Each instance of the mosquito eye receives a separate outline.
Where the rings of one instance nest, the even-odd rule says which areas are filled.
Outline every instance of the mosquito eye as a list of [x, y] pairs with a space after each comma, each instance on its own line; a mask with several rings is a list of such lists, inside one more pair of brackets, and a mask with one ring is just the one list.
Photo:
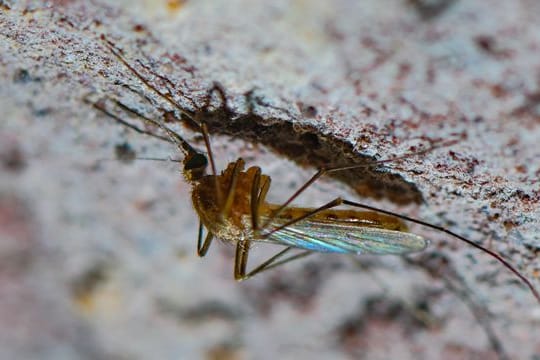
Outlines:
[[197, 153], [196, 153], [187, 159], [184, 166], [185, 170], [189, 170], [205, 168], [206, 167], [208, 163], [207, 159], [204, 155]]

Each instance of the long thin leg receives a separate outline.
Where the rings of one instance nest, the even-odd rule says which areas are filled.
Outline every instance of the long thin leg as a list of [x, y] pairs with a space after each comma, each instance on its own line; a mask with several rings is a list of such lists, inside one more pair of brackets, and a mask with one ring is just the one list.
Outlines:
[[292, 220], [260, 236], [263, 238], [267, 238], [273, 233], [316, 214], [321, 211], [343, 204], [359, 208], [370, 210], [392, 216], [408, 221], [443, 232], [468, 244], [488, 254], [497, 260], [516, 275], [531, 291], [540, 304], [540, 294], [529, 280], [523, 275], [512, 265], [508, 262], [500, 255], [468, 239], [453, 232], [446, 228], [432, 224], [403, 215], [392, 212], [367, 205], [339, 198], [337, 198], [332, 201], [302, 216]]
[[208, 89], [208, 91], [206, 97], [206, 102], [202, 107], [202, 109], [207, 109], [210, 107], [210, 103], [212, 96], [214, 92], [218, 95], [219, 99], [221, 102], [221, 110], [228, 116], [230, 116], [233, 112], [228, 106], [224, 88], [223, 87], [219, 82], [215, 81], [214, 81], [212, 87]]
[[342, 200], [343, 204], [355, 207], [369, 210], [392, 216], [408, 221], [430, 228], [443, 232], [468, 244], [486, 253], [496, 259], [519, 278], [531, 291], [540, 304], [540, 294], [529, 280], [523, 275], [512, 265], [508, 262], [500, 255], [466, 238], [444, 227], [432, 224], [403, 215], [392, 212], [371, 206], [360, 203], [347, 200]]
[[223, 204], [220, 214], [222, 218], [226, 218], [228, 215], [233, 204], [237, 188], [238, 178], [244, 163], [242, 159], [238, 159], [234, 164], [234, 165], [228, 190], [224, 205], [221, 201], [219, 204], [220, 206]]
[[203, 137], [207, 150], [212, 172], [214, 176], [214, 183], [218, 204], [222, 205], [223, 194], [222, 196], [221, 188], [219, 185], [216, 168], [215, 161], [213, 154], [208, 131], [206, 124], [203, 123], [200, 127]]
[[144, 63], [138, 59], [136, 59], [137, 63], [147, 71], [162, 82], [166, 88], [168, 93], [167, 96], [172, 97], [173, 89], [178, 93], [184, 98], [188, 100], [191, 104], [193, 108], [196, 108], [196, 104], [194, 100], [190, 97], [183, 91], [179, 89], [177, 85], [173, 84], [171, 80], [170, 80], [165, 76], [160, 74]]
[[[304, 251], [286, 258], [282, 258], [286, 253], [293, 249], [292, 247], [287, 247], [264, 262], [248, 273], [246, 271], [248, 257], [251, 241], [247, 240], [237, 242], [235, 260], [234, 275], [236, 280], [244, 280], [266, 270], [282, 265], [289, 262], [306, 256], [312, 253], [311, 251]], [[265, 238], [271, 235], [272, 233], [315, 214], [321, 211], [340, 205], [342, 201], [340, 197], [302, 216], [289, 222], [259, 237]], [[252, 193], [251, 202], [255, 201], [256, 194]], [[258, 216], [252, 212], [252, 216]]]
[[245, 280], [264, 271], [271, 269], [289, 262], [306, 256], [313, 253], [310, 251], [303, 251], [297, 254], [283, 258], [289, 251], [293, 249], [292, 247], [287, 247], [270, 258], [252, 270], [246, 273], [247, 264], [249, 252], [250, 241], [244, 241], [242, 242], [238, 242], [236, 249], [234, 276], [237, 281]]
[[262, 175], [262, 182], [261, 189], [259, 195], [258, 201], [259, 205], [259, 209], [264, 203], [266, 199], [267, 194], [270, 187], [271, 182], [271, 178], [270, 177], [266, 175]]
[[205, 143], [210, 161], [213, 176], [217, 176], [217, 172], [215, 164], [215, 159], [214, 159], [210, 141], [208, 131], [206, 124], [202, 124], [201, 126], [201, 130]]
[[260, 168], [257, 168], [257, 173], [255, 174], [254, 183], [252, 186], [251, 203], [252, 229], [253, 229], [254, 237], [259, 237], [260, 223], [260, 208], [264, 205], [268, 191], [270, 187], [271, 181], [270, 177], [266, 175], [262, 175]]
[[259, 208], [260, 204], [259, 200], [260, 194], [261, 171], [258, 167], [254, 175], [251, 190], [250, 204], [252, 228], [252, 231], [256, 234], [258, 230], [259, 218]]
[[197, 241], [197, 253], [199, 257], [204, 257], [206, 254], [212, 242], [214, 235], [210, 232], [208, 232], [206, 237], [203, 244], [203, 241], [202, 243], [203, 231], [204, 227], [201, 221], [200, 223], [199, 221], [198, 243]]
[[[280, 258], [285, 254], [284, 250], [283, 250], [258, 266], [247, 274], [246, 278], [252, 277], [257, 274], [270, 269], [283, 265], [287, 263], [307, 256], [314, 253], [311, 251], [303, 251], [301, 252], [282, 259]], [[290, 247], [285, 249], [291, 249]]]
[[246, 269], [249, 250], [251, 243], [248, 239], [244, 241], [238, 241], [236, 247], [235, 257], [234, 264], [234, 274], [235, 280], [240, 281], [245, 279]]
[[[355, 202], [337, 198], [331, 202], [300, 217], [292, 220], [260, 236], [266, 238], [278, 231], [297, 222], [314, 215], [323, 210], [343, 204], [356, 207], [370, 210], [392, 216], [443, 232], [472, 246], [486, 253], [497, 260], [508, 269], [514, 273], [530, 290], [540, 304], [540, 294], [530, 281], [513, 266], [498, 254], [468, 239], [453, 232], [446, 228], [439, 226], [403, 215], [381, 209]], [[303, 185], [284, 203], [276, 210], [262, 226], [264, 230], [272, 221], [297, 197], [319, 178], [323, 175], [328, 173], [363, 167], [367, 166], [363, 164], [349, 166], [329, 168], [322, 168], [315, 174]], [[412, 155], [409, 155], [378, 161], [369, 165], [378, 164], [402, 159]], [[432, 147], [414, 154], [424, 153], [433, 149]]]
[[[247, 264], [251, 241], [238, 241], [236, 249], [234, 273], [235, 279], [241, 281], [249, 278], [259, 273], [264, 271], [311, 254], [311, 251], [304, 251], [298, 254], [290, 256], [284, 259], [281, 258], [293, 248], [289, 246], [268, 259], [248, 273], [246, 273]], [[261, 170], [257, 167], [253, 180], [251, 191], [250, 203], [251, 211], [252, 228], [255, 234], [258, 232], [259, 208], [264, 201], [270, 184], [269, 178], [265, 176], [261, 187]]]
[[365, 164], [359, 164], [335, 167], [324, 167], [320, 169], [307, 181], [280, 206], [265, 223], [262, 227], [264, 228], [301, 194], [311, 185], [323, 175], [348, 170], [371, 167], [382, 164], [392, 162], [427, 153], [432, 151], [437, 148], [442, 147], [449, 146], [458, 142], [460, 140], [451, 140], [441, 144], [432, 146], [426, 149], [404, 155], [372, 162]]

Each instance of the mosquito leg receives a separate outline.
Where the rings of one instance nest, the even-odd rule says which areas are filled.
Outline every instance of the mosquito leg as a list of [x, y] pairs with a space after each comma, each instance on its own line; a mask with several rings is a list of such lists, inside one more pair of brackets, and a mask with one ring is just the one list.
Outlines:
[[251, 195], [250, 200], [252, 228], [255, 237], [259, 237], [260, 223], [260, 210], [264, 203], [270, 186], [270, 180], [269, 176], [262, 175], [260, 167], [253, 167], [256, 169], [253, 177], [253, 181], [251, 189]]
[[262, 175], [261, 178], [262, 186], [261, 184], [261, 189], [259, 195], [258, 201], [259, 205], [259, 209], [264, 203], [271, 183], [271, 179], [270, 177], [266, 175]]
[[244, 161], [242, 159], [238, 159], [235, 163], [232, 171], [231, 180], [226, 195], [225, 202], [222, 201], [223, 195], [221, 191], [221, 187], [217, 179], [217, 176], [214, 177], [216, 181], [215, 182], [216, 191], [218, 199], [218, 205], [221, 206], [220, 215], [223, 219], [227, 217], [233, 205], [236, 192], [239, 175], [244, 165]]
[[297, 254], [283, 258], [289, 251], [293, 249], [292, 247], [287, 247], [270, 258], [249, 272], [246, 272], [250, 242], [248, 241], [239, 241], [236, 248], [235, 267], [234, 276], [237, 281], [240, 281], [248, 279], [261, 272], [271, 269], [289, 262], [306, 256], [313, 252], [308, 251], [303, 251]]
[[210, 101], [212, 93], [217, 93], [219, 98], [221, 102], [221, 110], [228, 116], [229, 116], [234, 112], [229, 108], [227, 100], [225, 90], [223, 87], [219, 82], [215, 81], [214, 80], [213, 85], [210, 89], [209, 89], [207, 97], [207, 101], [204, 107], [207, 108], [210, 106]]
[[252, 227], [255, 237], [260, 236], [259, 232], [260, 228], [260, 208], [264, 205], [267, 194], [270, 187], [271, 181], [270, 177], [266, 175], [260, 175], [261, 172], [259, 168], [258, 174], [255, 175], [260, 178], [253, 180], [258, 182], [253, 184], [251, 198], [251, 205]]
[[[486, 253], [498, 261], [517, 276], [529, 289], [540, 304], [540, 293], [526, 277], [500, 255], [478, 244], [443, 227], [439, 226], [403, 215], [355, 202], [337, 198], [331, 202], [300, 217], [292, 220], [262, 235], [261, 238], [267, 238], [273, 233], [315, 214], [320, 211], [343, 204], [351, 206], [365, 209], [381, 213], [408, 221], [443, 232], [472, 246]], [[284, 203], [277, 209], [272, 214], [265, 222], [261, 228], [266, 228], [289, 204], [318, 179], [323, 175], [328, 173], [375, 165], [393, 161], [430, 151], [438, 146], [434, 146], [428, 149], [420, 151], [416, 153], [389, 159], [381, 160], [371, 164], [361, 164], [341, 167], [327, 168], [323, 168], [318, 171], [305, 183]], [[447, 143], [455, 143], [456, 140]]]
[[386, 163], [392, 162], [427, 153], [432, 151], [437, 148], [452, 145], [458, 142], [460, 140], [450, 140], [442, 144], [434, 145], [426, 149], [400, 156], [376, 161], [366, 164], [359, 164], [335, 167], [324, 167], [320, 169], [309, 179], [279, 207], [265, 223], [262, 227], [264, 228], [288, 206], [293, 201], [318, 179], [326, 174], [362, 168], [367, 168]]
[[[145, 100], [150, 106], [161, 111], [162, 112], [166, 111], [165, 110], [161, 105], [146, 92], [142, 90], [136, 88], [132, 85], [127, 83], [122, 83], [119, 85], [126, 89]], [[176, 120], [181, 121], [181, 120], [174, 115], [175, 119]]]
[[314, 215], [319, 212], [342, 204], [373, 211], [388, 215], [408, 221], [430, 228], [443, 232], [472, 246], [486, 253], [497, 260], [516, 276], [528, 287], [539, 303], [540, 303], [540, 294], [531, 282], [520, 272], [500, 255], [464, 237], [455, 233], [444, 227], [432, 224], [400, 214], [359, 203], [339, 198], [337, 198], [332, 201], [316, 209], [286, 223], [264, 234], [260, 235], [261, 238], [267, 238], [276, 232], [291, 225]]
[[260, 186], [261, 178], [261, 171], [258, 167], [254, 175], [251, 190], [251, 195], [250, 199], [252, 230], [255, 234], [258, 230], [259, 220], [259, 208], [260, 204], [259, 200], [261, 188]]
[[154, 70], [149, 66], [145, 64], [140, 60], [136, 60], [138, 64], [155, 77], [162, 81], [166, 88], [168, 93], [166, 96], [172, 97], [173, 89], [190, 102], [192, 107], [196, 108], [196, 104], [194, 100], [182, 91], [165, 76], [160, 74]]
[[204, 227], [202, 221], [199, 220], [198, 234], [197, 245], [197, 252], [200, 257], [200, 249], [203, 247], [202, 242]]
[[234, 264], [234, 278], [238, 281], [245, 280], [245, 278], [249, 249], [251, 242], [247, 240], [238, 241], [236, 247], [235, 257]]
[[201, 131], [204, 139], [205, 145], [207, 149], [208, 155], [210, 162], [212, 171], [212, 175], [216, 176], [218, 174], [217, 173], [214, 156], [213, 155], [211, 144], [209, 137], [209, 133], [206, 124], [202, 123], [204, 124], [201, 124]]
[[[307, 256], [314, 253], [306, 250], [277, 261], [279, 259], [284, 255], [284, 250], [269, 259], [248, 273], [245, 277], [246, 279], [252, 277], [257, 274], [267, 270], [272, 269], [290, 262]], [[290, 247], [285, 249], [291, 249]]]
[[[221, 210], [221, 215], [224, 219], [228, 216], [229, 212], [232, 207], [234, 201], [234, 197], [236, 193], [239, 175], [244, 165], [244, 161], [242, 159], [238, 159], [234, 164], [230, 182], [229, 187], [223, 208]], [[216, 183], [217, 189], [219, 189], [219, 184]], [[219, 205], [222, 204], [220, 200]]]
[[[221, 101], [222, 107], [227, 114], [231, 114], [231, 110], [228, 108], [225, 91], [220, 83], [214, 82], [212, 87], [208, 91], [206, 97], [206, 101], [202, 108], [206, 111], [210, 106], [211, 97], [213, 92], [217, 93]], [[209, 133], [207, 125], [202, 121], [196, 121], [199, 125], [200, 130], [201, 130], [208, 153], [213, 174], [216, 175], [217, 173], [211, 145], [209, 137]]]
[[215, 162], [210, 141], [209, 136], [208, 130], [206, 124], [202, 123], [200, 127], [204, 140], [207, 150], [212, 172], [212, 175], [214, 175], [214, 184], [216, 192], [217, 199], [219, 204], [222, 204], [223, 195], [219, 184]]
[[206, 254], [212, 242], [214, 235], [209, 231], [203, 243], [203, 240], [202, 242], [203, 235], [203, 231], [204, 227], [201, 221], [199, 223], [198, 239], [197, 244], [197, 255], [200, 257], [204, 257]]
[[[396, 213], [371, 206], [347, 200], [342, 200], [341, 202], [346, 205], [369, 210], [392, 216], [408, 221], [445, 233], [474, 247], [486, 253], [497, 260], [516, 276], [528, 287], [539, 303], [540, 303], [540, 294], [531, 282], [518, 270], [500, 255], [448, 229], [444, 227], [435, 225], [427, 222]], [[271, 232], [277, 231], [276, 229]]]
[[211, 93], [213, 92], [217, 92], [223, 105], [226, 109], [228, 109], [226, 95], [225, 96], [225, 91], [223, 87], [219, 82], [215, 81], [214, 81], [213, 85], [209, 92]]

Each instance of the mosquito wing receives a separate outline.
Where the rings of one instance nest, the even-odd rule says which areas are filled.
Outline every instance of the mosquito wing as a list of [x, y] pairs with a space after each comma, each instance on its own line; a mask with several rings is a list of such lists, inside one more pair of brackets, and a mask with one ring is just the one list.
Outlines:
[[402, 254], [424, 250], [428, 243], [425, 239], [417, 235], [405, 232], [375, 227], [363, 226], [345, 221], [333, 221], [323, 222], [306, 219], [275, 232], [270, 235], [268, 240], [284, 245], [319, 252], [349, 253], [360, 254]]

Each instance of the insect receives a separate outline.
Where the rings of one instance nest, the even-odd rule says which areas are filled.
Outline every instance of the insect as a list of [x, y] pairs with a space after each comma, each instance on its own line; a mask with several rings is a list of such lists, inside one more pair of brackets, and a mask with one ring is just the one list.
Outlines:
[[[113, 101], [118, 107], [140, 118], [147, 124], [159, 129], [165, 136], [138, 127], [122, 119], [99, 102], [91, 105], [122, 124], [138, 132], [168, 141], [176, 145], [183, 154], [183, 175], [192, 187], [192, 202], [200, 221], [197, 244], [197, 253], [201, 257], [206, 255], [214, 239], [218, 238], [235, 245], [234, 276], [236, 280], [244, 280], [262, 272], [317, 252], [361, 254], [392, 254], [397, 255], [424, 250], [429, 243], [423, 238], [408, 232], [405, 221], [411, 222], [443, 232], [490, 255], [515, 274], [530, 290], [540, 303], [540, 295], [531, 282], [512, 265], [496, 253], [446, 228], [406, 216], [339, 197], [319, 207], [313, 208], [291, 206], [292, 202], [319, 178], [326, 174], [363, 167], [366, 164], [337, 167], [321, 168], [281, 205], [267, 203], [266, 198], [271, 182], [270, 177], [262, 173], [261, 168], [254, 166], [245, 169], [245, 162], [241, 158], [229, 164], [221, 173], [217, 171], [212, 151], [207, 125], [174, 101], [171, 95], [160, 91], [124, 58], [120, 50], [112, 43], [104, 39], [107, 47], [129, 71], [160, 98], [174, 107], [184, 119], [199, 129], [204, 139], [207, 155], [195, 149], [176, 132], [163, 123], [146, 116], [116, 100]], [[249, 251], [255, 242], [266, 242], [285, 246], [285, 248], [252, 269], [247, 269]], [[378, 161], [374, 164], [381, 164], [424, 153], [433, 149], [429, 149], [413, 154]], [[224, 91], [216, 84], [208, 93], [216, 90], [226, 105]], [[347, 205], [352, 209], [334, 209], [341, 205]], [[207, 174], [208, 165], [211, 171]]]

